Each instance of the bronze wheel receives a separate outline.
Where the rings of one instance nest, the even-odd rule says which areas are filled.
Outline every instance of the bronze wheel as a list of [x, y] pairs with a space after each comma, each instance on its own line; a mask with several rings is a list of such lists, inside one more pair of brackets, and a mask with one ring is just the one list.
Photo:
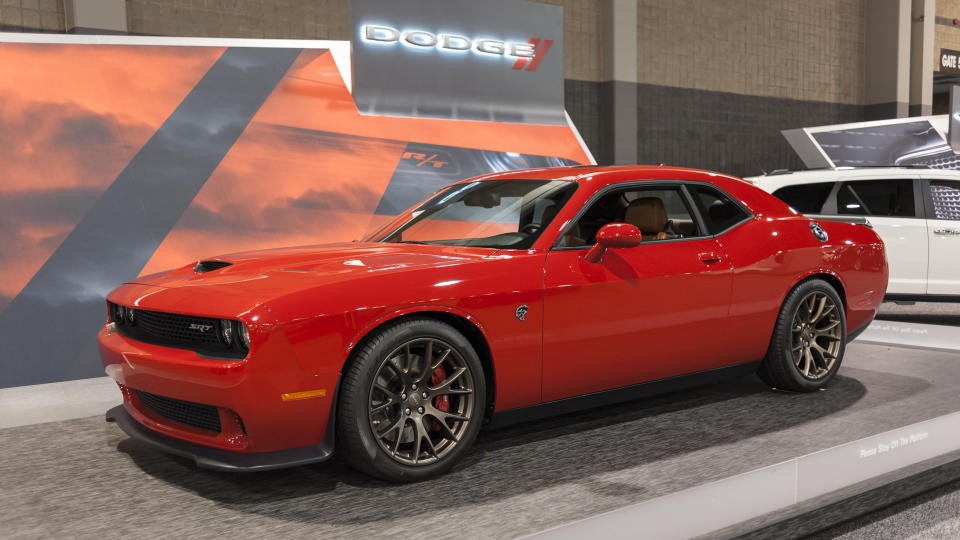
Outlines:
[[842, 338], [842, 323], [838, 306], [830, 296], [821, 290], [808, 293], [799, 303], [793, 315], [791, 330], [791, 355], [794, 363], [802, 376], [811, 380], [818, 380], [831, 371], [838, 357]]
[[474, 378], [465, 359], [449, 344], [436, 338], [418, 338], [406, 342], [396, 348], [381, 362], [369, 391], [368, 416], [371, 430], [381, 448], [393, 459], [406, 465], [429, 465], [449, 454], [462, 438], [470, 422], [474, 409]]
[[831, 381], [841, 365], [847, 338], [845, 312], [845, 306], [837, 289], [825, 280], [813, 278], [797, 284], [786, 296], [776, 320], [767, 353], [758, 371], [759, 377], [775, 388], [799, 392], [810, 392], [822, 389]]

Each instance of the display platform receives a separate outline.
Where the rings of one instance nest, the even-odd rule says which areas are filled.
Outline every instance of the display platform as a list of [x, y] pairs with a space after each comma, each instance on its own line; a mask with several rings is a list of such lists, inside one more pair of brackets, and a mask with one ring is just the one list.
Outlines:
[[[207, 537], [244, 532], [244, 536], [311, 535], [327, 537], [383, 536], [411, 530], [430, 531], [431, 537], [514, 537], [547, 531], [546, 535], [565, 536], [571, 523], [646, 502], [669, 501], [665, 497], [884, 432], [960, 411], [960, 372], [957, 352], [929, 351], [855, 342], [849, 346], [840, 375], [827, 391], [802, 395], [772, 391], [753, 376], [597, 410], [483, 433], [467, 461], [448, 476], [415, 485], [399, 486], [377, 482], [336, 462], [266, 473], [243, 475], [196, 470], [192, 463], [159, 453], [131, 439], [99, 416], [1, 430], [0, 493], [0, 528], [8, 537], [134, 535]], [[655, 521], [636, 525], [657, 530]], [[777, 517], [754, 523], [761, 528]]]

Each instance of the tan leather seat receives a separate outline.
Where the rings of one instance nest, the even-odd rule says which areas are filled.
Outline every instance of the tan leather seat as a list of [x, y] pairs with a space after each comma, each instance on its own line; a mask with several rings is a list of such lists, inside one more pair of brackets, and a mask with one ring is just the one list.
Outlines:
[[666, 239], [668, 235], [665, 231], [669, 221], [663, 202], [659, 197], [643, 197], [631, 201], [625, 210], [624, 221], [637, 227], [642, 234], [644, 240], [659, 240]]

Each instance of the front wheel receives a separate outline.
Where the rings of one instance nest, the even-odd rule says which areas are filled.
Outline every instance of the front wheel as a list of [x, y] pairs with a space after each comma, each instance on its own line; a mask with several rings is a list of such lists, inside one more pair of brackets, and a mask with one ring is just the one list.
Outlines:
[[450, 325], [431, 319], [416, 319], [402, 322], [379, 330], [362, 348], [345, 371], [341, 389], [341, 405], [338, 415], [338, 454], [358, 469], [385, 480], [403, 482], [422, 480], [448, 471], [471, 446], [479, 431], [486, 400], [485, 378], [479, 358], [467, 339]]
[[836, 291], [827, 281], [811, 279], [796, 286], [787, 296], [781, 308], [767, 354], [757, 374], [766, 382], [776, 388], [800, 392], [815, 391], [825, 386], [834, 376], [841, 364], [847, 339], [844, 305]]

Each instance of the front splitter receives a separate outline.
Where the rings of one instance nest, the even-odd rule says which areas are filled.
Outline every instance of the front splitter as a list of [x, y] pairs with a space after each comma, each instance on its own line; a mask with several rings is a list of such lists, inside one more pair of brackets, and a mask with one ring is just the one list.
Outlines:
[[155, 432], [138, 423], [125, 409], [121, 404], [107, 411], [105, 421], [115, 423], [131, 437], [169, 453], [192, 459], [199, 468], [235, 472], [257, 472], [322, 462], [330, 458], [333, 453], [332, 438], [317, 445], [263, 453], [248, 453], [232, 452], [187, 442]]

